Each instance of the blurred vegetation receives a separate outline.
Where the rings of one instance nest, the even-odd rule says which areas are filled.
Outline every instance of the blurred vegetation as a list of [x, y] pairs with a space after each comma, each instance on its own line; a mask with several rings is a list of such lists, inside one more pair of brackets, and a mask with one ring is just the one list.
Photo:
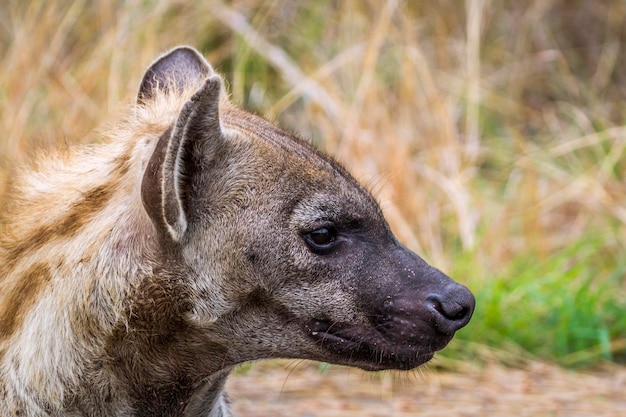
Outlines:
[[626, 4], [621, 0], [597, 1], [572, 0], [490, 1], [486, 0], [396, 1], [336, 1], [250, 0], [185, 2], [180, 0], [76, 1], [4, 0], [0, 5], [0, 196], [10, 200], [10, 178], [34, 151], [66, 144], [99, 140], [92, 130], [113, 119], [134, 97], [143, 70], [158, 54], [181, 42], [199, 48], [227, 80], [234, 102], [278, 120], [283, 127], [300, 133], [347, 165], [378, 197], [395, 232], [410, 247], [475, 291], [479, 303], [473, 320], [444, 353], [441, 360], [492, 358], [513, 364], [525, 357], [537, 357], [569, 366], [597, 365], [604, 361], [626, 362], [626, 105]]

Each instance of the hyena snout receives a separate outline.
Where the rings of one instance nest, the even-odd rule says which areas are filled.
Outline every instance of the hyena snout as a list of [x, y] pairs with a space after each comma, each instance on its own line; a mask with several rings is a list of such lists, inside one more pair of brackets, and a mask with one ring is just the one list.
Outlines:
[[385, 262], [377, 269], [379, 277], [384, 275], [379, 284], [367, 288], [363, 293], [363, 301], [370, 313], [371, 330], [361, 328], [362, 340], [366, 340], [385, 353], [380, 357], [390, 359], [385, 365], [391, 368], [410, 369], [430, 359], [436, 351], [443, 349], [451, 340], [456, 332], [468, 324], [474, 311], [475, 299], [471, 292], [464, 286], [454, 281], [439, 270], [428, 265], [418, 257], [409, 251], [398, 251], [392, 255], [393, 262]]
[[[464, 286], [451, 281], [441, 288], [434, 288], [427, 291], [425, 297], [423, 291], [414, 290], [409, 287], [396, 296], [388, 296], [382, 303], [381, 313], [379, 319], [381, 323], [390, 322], [394, 323], [395, 337], [414, 340], [423, 336], [417, 331], [420, 323], [426, 323], [430, 328], [428, 333], [433, 334], [432, 339], [445, 345], [455, 332], [468, 324], [474, 311], [475, 299], [471, 292]], [[437, 274], [444, 275], [437, 270]]]
[[305, 327], [319, 346], [333, 353], [332, 361], [349, 364], [368, 370], [395, 369], [412, 369], [430, 360], [436, 352], [444, 348], [452, 339], [456, 331], [468, 324], [474, 311], [475, 299], [471, 292], [464, 286], [455, 282], [440, 271], [430, 266], [408, 250], [394, 250], [386, 257], [371, 257], [366, 269], [367, 273], [358, 275], [358, 281], [349, 287], [357, 290], [353, 295], [366, 320], [349, 321], [333, 318], [332, 314], [315, 316]]

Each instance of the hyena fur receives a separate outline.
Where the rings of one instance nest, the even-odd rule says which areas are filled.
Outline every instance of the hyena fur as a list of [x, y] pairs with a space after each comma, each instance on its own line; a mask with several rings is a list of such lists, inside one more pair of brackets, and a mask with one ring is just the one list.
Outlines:
[[21, 180], [12, 194], [12, 206], [4, 216], [0, 252], [0, 416], [230, 416], [222, 387], [235, 364], [263, 358], [304, 358], [373, 370], [412, 369], [431, 359], [469, 321], [475, 305], [472, 294], [400, 244], [391, 232], [374, 198], [335, 161], [260, 117], [234, 107], [223, 91], [222, 80], [196, 50], [181, 46], [162, 56], [149, 67], [140, 85], [136, 103], [129, 108], [126, 118], [109, 131], [103, 143], [43, 158]]

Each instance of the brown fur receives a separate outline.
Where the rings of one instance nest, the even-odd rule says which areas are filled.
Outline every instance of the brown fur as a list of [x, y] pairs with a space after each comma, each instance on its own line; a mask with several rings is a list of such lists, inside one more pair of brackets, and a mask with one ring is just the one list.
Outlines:
[[50, 271], [45, 264], [35, 264], [30, 268], [20, 277], [15, 281], [11, 283], [4, 283], [8, 287], [4, 289], [10, 296], [8, 301], [0, 305], [0, 339], [9, 337], [21, 323], [21, 321], [26, 313], [35, 301], [41, 290], [51, 279]]

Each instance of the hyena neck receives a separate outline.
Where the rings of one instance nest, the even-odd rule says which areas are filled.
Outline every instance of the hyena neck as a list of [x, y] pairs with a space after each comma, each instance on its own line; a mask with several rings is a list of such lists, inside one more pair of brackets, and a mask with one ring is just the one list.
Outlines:
[[[41, 164], [43, 168], [26, 178], [21, 191], [24, 204], [16, 206], [6, 233], [11, 236], [11, 241], [2, 242], [0, 254], [0, 287], [0, 376], [3, 384], [9, 377], [15, 388], [16, 402], [32, 403], [44, 410], [60, 410], [76, 386], [81, 386], [91, 357], [96, 357], [103, 344], [101, 336], [119, 319], [126, 291], [124, 282], [130, 276], [138, 276], [146, 266], [146, 262], [138, 262], [132, 237], [139, 233], [140, 224], [128, 224], [135, 210], [130, 200], [121, 198], [117, 187], [126, 188], [131, 160], [118, 146], [111, 144], [106, 151], [109, 155], [87, 151], [75, 157], [57, 157]], [[125, 205], [117, 211], [113, 206], [120, 203]], [[37, 392], [37, 398], [31, 398], [29, 392]]]
[[[39, 171], [25, 178], [16, 200], [22, 200], [7, 217], [13, 221], [2, 230], [6, 236], [0, 244], [0, 385], [10, 387], [10, 392], [0, 392], [0, 409], [31, 410], [30, 415], [57, 414], [63, 410], [73, 410], [89, 414], [104, 409], [111, 415], [142, 415], [143, 410], [156, 410], [152, 415], [180, 415], [188, 402], [220, 408], [223, 382], [221, 367], [207, 367], [199, 374], [200, 364], [183, 363], [177, 356], [197, 357], [201, 348], [222, 356], [219, 347], [207, 347], [199, 337], [189, 346], [184, 336], [187, 326], [179, 313], [186, 308], [182, 300], [184, 295], [168, 270], [155, 241], [154, 230], [140, 199], [140, 181], [158, 136], [167, 126], [144, 125], [142, 130], [130, 125], [134, 133], [130, 141], [128, 131], [113, 132], [110, 143], [72, 155], [57, 156], [40, 165]], [[159, 317], [143, 317], [141, 313], [142, 293], [144, 302], [163, 302]], [[149, 348], [159, 337], [164, 349], [150, 352]], [[158, 398], [149, 404], [143, 404], [141, 398]], [[158, 299], [152, 298], [158, 289], [165, 290]], [[169, 328], [160, 328], [153, 323], [170, 323]], [[142, 366], [153, 373], [143, 373]], [[174, 293], [179, 299], [171, 300]]]
[[[159, 267], [154, 269], [154, 275], [140, 281], [128, 295], [127, 320], [118, 322], [105, 343], [105, 355], [109, 360], [109, 370], [114, 376], [119, 390], [124, 392], [128, 403], [136, 410], [142, 410], [141, 415], [180, 416], [188, 409], [188, 415], [207, 415], [208, 410], [226, 409], [222, 392], [225, 379], [230, 372], [233, 361], [229, 358], [227, 347], [212, 341], [206, 328], [200, 327], [188, 318], [193, 314], [189, 291], [188, 278], [193, 276], [193, 272], [176, 267]], [[178, 265], [178, 261], [170, 259], [168, 254], [161, 254], [163, 265]], [[220, 416], [217, 410], [208, 416]]]

